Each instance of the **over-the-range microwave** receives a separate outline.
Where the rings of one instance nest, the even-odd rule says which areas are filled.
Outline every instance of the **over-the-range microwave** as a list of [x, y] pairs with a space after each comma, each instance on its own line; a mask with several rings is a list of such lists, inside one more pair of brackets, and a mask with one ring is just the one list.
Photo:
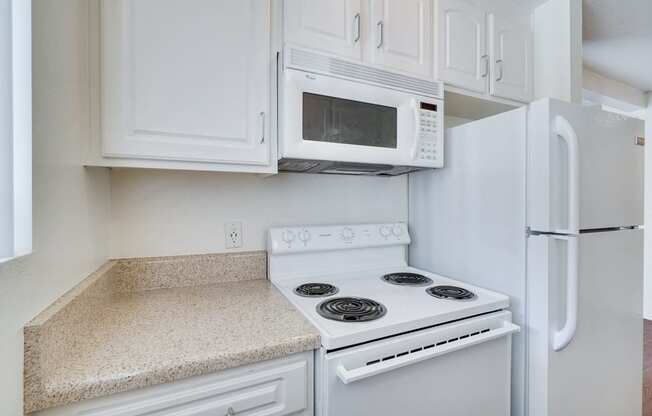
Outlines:
[[327, 56], [296, 48], [286, 48], [279, 66], [279, 138], [279, 171], [379, 175], [397, 175], [417, 170], [444, 167], [443, 117], [443, 83], [424, 80]]

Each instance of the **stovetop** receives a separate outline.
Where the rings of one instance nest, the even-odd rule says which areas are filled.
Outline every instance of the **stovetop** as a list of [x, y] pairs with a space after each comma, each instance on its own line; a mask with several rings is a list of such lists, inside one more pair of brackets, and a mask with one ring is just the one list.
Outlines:
[[[354, 345], [502, 309], [509, 307], [509, 300], [506, 296], [431, 273], [408, 267], [374, 269], [345, 273], [314, 275], [304, 278], [272, 279], [277, 288], [304, 314], [321, 333], [323, 347], [330, 350]], [[327, 293], [323, 296], [307, 297], [294, 291], [299, 287], [310, 288], [314, 284], [321, 284], [314, 289], [318, 292], [323, 290]], [[384, 275], [399, 273], [399, 284], [391, 284]], [[460, 299], [435, 296], [427, 291], [437, 294], [461, 294]], [[417, 285], [404, 285], [412, 279], [410, 273], [424, 276], [415, 278]], [[358, 318], [359, 312], [373, 308], [369, 317]], [[323, 285], [330, 285], [337, 290], [324, 290]], [[449, 287], [432, 291], [437, 286]]]

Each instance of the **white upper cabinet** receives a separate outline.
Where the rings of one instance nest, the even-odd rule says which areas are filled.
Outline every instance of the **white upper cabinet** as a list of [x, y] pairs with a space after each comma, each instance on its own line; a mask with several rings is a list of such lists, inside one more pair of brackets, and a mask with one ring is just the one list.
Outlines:
[[508, 14], [499, 15], [492, 12], [489, 17], [490, 48], [492, 59], [492, 75], [490, 83], [490, 93], [495, 96], [514, 99], [521, 101], [530, 101], [532, 97], [532, 38], [530, 26], [530, 19], [528, 15]]
[[102, 156], [110, 158], [263, 166], [270, 166], [270, 0], [217, 1], [213, 0], [101, 0], [101, 124]]
[[361, 0], [284, 0], [285, 40], [294, 44], [355, 60], [362, 60], [362, 49], [361, 45], [362, 31]]
[[288, 43], [389, 70], [427, 79], [434, 79], [433, 63], [434, 45], [433, 0], [284, 0], [284, 40]]
[[433, 5], [432, 0], [371, 0], [371, 21], [369, 25], [369, 47], [373, 63], [389, 70], [395, 70], [407, 72], [422, 77], [433, 78]]
[[532, 97], [533, 73], [532, 48], [532, 33], [530, 11], [522, 5], [518, 5], [511, 0], [437, 0], [437, 75], [445, 83], [459, 88], [486, 96], [491, 96], [524, 102], [530, 101]]
[[437, 50], [438, 74], [439, 78], [446, 83], [454, 86], [482, 93], [486, 92], [489, 67], [489, 57], [486, 51], [487, 41], [486, 12], [474, 4], [464, 0], [439, 0], [437, 12], [438, 40]]

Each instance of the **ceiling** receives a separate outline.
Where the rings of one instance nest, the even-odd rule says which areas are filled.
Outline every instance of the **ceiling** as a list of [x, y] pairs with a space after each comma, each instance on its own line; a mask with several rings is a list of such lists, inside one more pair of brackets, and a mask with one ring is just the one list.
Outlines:
[[583, 0], [583, 55], [584, 64], [592, 70], [619, 81], [624, 82], [643, 91], [652, 91], [652, 0]]

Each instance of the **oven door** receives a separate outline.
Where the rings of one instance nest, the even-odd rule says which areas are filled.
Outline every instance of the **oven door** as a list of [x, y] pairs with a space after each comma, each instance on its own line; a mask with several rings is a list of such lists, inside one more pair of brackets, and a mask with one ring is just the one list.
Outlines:
[[519, 327], [511, 323], [511, 315], [508, 311], [493, 314], [395, 337], [336, 352], [319, 352], [316, 376], [316, 416], [395, 416], [399, 415], [422, 416], [442, 415], [451, 416], [510, 416], [511, 334], [519, 331]]
[[419, 106], [422, 101], [437, 104], [437, 100], [387, 88], [286, 68], [283, 75], [283, 80], [279, 158], [318, 160], [415, 166], [418, 137]]

